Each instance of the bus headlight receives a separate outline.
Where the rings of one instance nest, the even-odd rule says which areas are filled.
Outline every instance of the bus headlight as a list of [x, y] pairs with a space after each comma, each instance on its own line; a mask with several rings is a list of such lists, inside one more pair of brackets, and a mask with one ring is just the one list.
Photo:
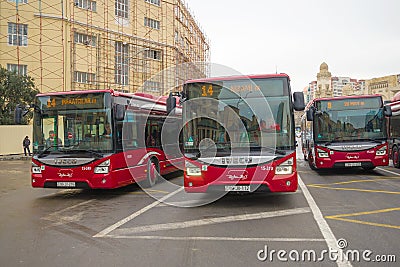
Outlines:
[[41, 174], [41, 167], [36, 164], [37, 163], [32, 162], [32, 173], [35, 174]]
[[328, 152], [327, 152], [323, 150], [318, 148], [317, 150], [318, 156], [318, 157], [323, 158], [328, 158], [329, 156]]
[[201, 171], [200, 167], [198, 167], [191, 163], [186, 161], [185, 163], [186, 171], [187, 175], [190, 176], [201, 176]]
[[282, 163], [276, 167], [275, 172], [275, 174], [279, 175], [283, 175], [292, 174], [293, 172], [293, 158], [290, 158]]
[[376, 156], [381, 156], [385, 155], [387, 150], [387, 146], [383, 146], [383, 147], [376, 151]]
[[109, 173], [110, 160], [109, 159], [105, 161], [100, 164], [96, 167], [95, 166], [94, 173], [97, 174], [105, 174]]

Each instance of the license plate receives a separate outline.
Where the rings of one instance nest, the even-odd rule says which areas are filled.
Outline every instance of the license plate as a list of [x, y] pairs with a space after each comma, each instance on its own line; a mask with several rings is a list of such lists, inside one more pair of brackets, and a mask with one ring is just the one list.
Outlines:
[[250, 185], [234, 185], [236, 186], [228, 185], [225, 186], [225, 191], [229, 191], [244, 192], [250, 192]]
[[362, 166], [361, 162], [356, 162], [352, 163], [345, 163], [345, 167], [358, 167]]
[[57, 182], [57, 187], [75, 187], [75, 182]]

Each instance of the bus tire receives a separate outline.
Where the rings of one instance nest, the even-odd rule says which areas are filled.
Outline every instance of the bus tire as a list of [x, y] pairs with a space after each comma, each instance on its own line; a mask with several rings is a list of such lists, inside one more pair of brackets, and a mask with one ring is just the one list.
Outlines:
[[156, 183], [159, 177], [159, 166], [157, 160], [153, 159], [152, 159], [148, 161], [147, 168], [147, 172], [146, 179], [140, 182], [141, 187], [148, 188], [149, 188], [153, 187]]
[[314, 159], [311, 152], [308, 154], [308, 159], [309, 167], [313, 170], [317, 170], [317, 169], [314, 165]]
[[399, 150], [397, 146], [394, 146], [392, 152], [392, 156], [393, 166], [396, 168], [400, 168], [400, 159]]

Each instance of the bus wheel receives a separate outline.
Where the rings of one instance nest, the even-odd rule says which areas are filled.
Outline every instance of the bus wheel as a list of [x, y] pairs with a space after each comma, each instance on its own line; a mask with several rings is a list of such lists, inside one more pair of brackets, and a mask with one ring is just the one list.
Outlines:
[[392, 156], [393, 166], [396, 168], [400, 168], [400, 161], [399, 150], [397, 146], [396, 146], [394, 147], [393, 148]]
[[159, 175], [159, 168], [157, 163], [156, 160], [152, 159], [153, 160], [149, 160], [147, 166], [147, 176], [145, 180], [140, 183], [141, 186], [145, 188], [149, 188], [155, 185], [158, 179]]
[[313, 170], [317, 170], [317, 169], [314, 165], [314, 159], [311, 152], [308, 154], [308, 159], [309, 167]]

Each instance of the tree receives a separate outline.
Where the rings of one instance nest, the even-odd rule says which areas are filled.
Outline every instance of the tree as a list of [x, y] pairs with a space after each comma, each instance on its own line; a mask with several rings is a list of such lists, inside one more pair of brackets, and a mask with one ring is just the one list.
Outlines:
[[[17, 105], [20, 105], [21, 107], [25, 107], [34, 102], [34, 97], [40, 92], [35, 88], [34, 79], [29, 76], [19, 75], [15, 72], [9, 71], [1, 66], [0, 67], [0, 125], [9, 125], [14, 124], [14, 111]], [[20, 124], [28, 124], [32, 118], [33, 114], [30, 111], [23, 119]]]

